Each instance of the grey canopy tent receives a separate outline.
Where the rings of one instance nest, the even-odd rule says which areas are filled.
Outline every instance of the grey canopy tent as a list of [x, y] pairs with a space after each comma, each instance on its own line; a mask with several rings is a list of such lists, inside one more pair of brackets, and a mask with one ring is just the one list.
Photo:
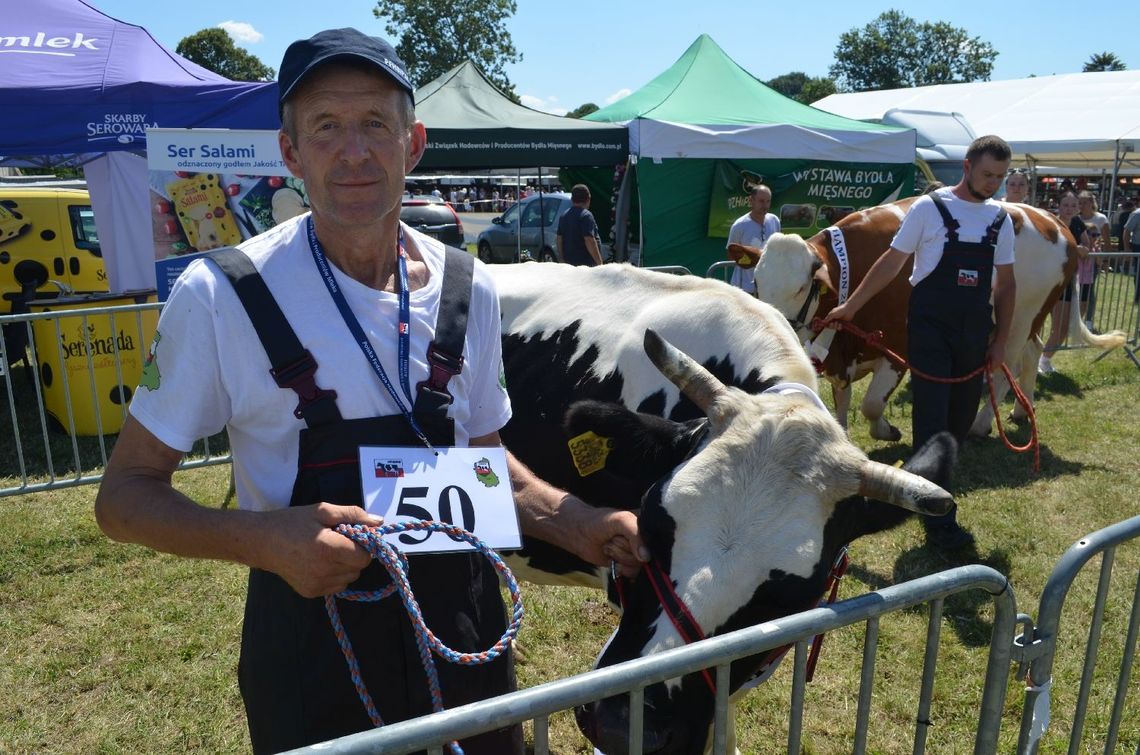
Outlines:
[[622, 126], [606, 123], [595, 123], [548, 114], [516, 104], [500, 92], [471, 61], [466, 61], [416, 91], [416, 115], [427, 126], [428, 148], [417, 170], [534, 167], [544, 165], [564, 167], [579, 166], [609, 166], [626, 161], [628, 154], [628, 131]]
[[[465, 61], [416, 91], [416, 117], [426, 125], [428, 145], [416, 171], [517, 168], [539, 168], [539, 184], [541, 188], [541, 166], [556, 166], [560, 168], [605, 166], [609, 169], [626, 162], [628, 155], [628, 130], [622, 125], [589, 122], [540, 112], [515, 103], [499, 91], [471, 61]], [[544, 219], [544, 211], [536, 214]]]

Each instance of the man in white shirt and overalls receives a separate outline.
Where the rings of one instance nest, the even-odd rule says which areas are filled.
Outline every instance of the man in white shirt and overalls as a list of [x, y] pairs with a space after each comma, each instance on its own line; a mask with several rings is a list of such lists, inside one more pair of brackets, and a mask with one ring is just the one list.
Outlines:
[[[952, 188], [944, 188], [919, 198], [912, 206], [888, 250], [878, 259], [849, 300], [828, 313], [827, 320], [849, 320], [900, 272], [910, 254], [915, 256], [908, 316], [908, 350], [912, 371], [913, 412], [912, 423], [914, 449], [920, 448], [932, 435], [948, 429], [961, 444], [974, 418], [983, 386], [981, 373], [964, 382], [947, 383], [923, 379], [916, 372], [938, 378], [958, 378], [986, 364], [991, 372], [1002, 364], [1016, 295], [1014, 272], [1014, 230], [1008, 214], [992, 199], [1005, 177], [1012, 155], [1007, 142], [993, 135], [976, 138], [967, 151], [961, 181]], [[923, 518], [929, 545], [951, 550], [972, 545], [973, 537], [956, 523], [956, 510], [944, 516]]]

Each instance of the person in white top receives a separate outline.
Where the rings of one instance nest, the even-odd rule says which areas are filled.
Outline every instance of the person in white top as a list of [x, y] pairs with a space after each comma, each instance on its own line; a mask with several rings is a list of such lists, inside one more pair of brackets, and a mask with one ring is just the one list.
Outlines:
[[[1111, 229], [1107, 216], [1098, 211], [1097, 198], [1091, 191], [1084, 190], [1078, 193], [1079, 218], [1085, 225], [1094, 252], [1108, 251], [1111, 246]], [[1088, 328], [1092, 329], [1096, 306], [1096, 278], [1099, 272], [1099, 263], [1093, 258], [1084, 258], [1078, 269], [1078, 277], [1081, 284], [1090, 286], [1088, 301], [1081, 304], [1081, 316], [1085, 321]]]
[[[727, 245], [737, 244], [754, 247], [762, 251], [770, 237], [781, 230], [780, 219], [769, 211], [772, 200], [771, 188], [763, 184], [753, 185], [749, 198], [750, 211], [736, 220], [730, 228]], [[748, 259], [730, 254], [730, 258], [737, 262], [729, 284], [739, 288], [755, 296], [756, 289], [754, 271], [758, 258], [752, 260], [752, 255], [747, 255]]]
[[1015, 170], [1006, 178], [1005, 187], [1006, 194], [1005, 201], [1016, 203], [1027, 203], [1030, 187], [1027, 174], [1021, 170]]
[[[1072, 191], [1066, 191], [1059, 197], [1057, 215], [1062, 224], [1069, 229], [1077, 244], [1077, 252], [1079, 260], [1077, 271], [1080, 307], [1087, 306], [1091, 290], [1091, 283], [1086, 281], [1084, 275], [1091, 281], [1091, 271], [1092, 261], [1087, 255], [1096, 248], [1086, 225], [1080, 220], [1078, 212], [1079, 202], [1077, 197]], [[1066, 278], [1060, 299], [1054, 304], [1051, 314], [1051, 329], [1038, 364], [1038, 374], [1048, 375], [1056, 372], [1051, 359], [1064, 340], [1069, 330], [1073, 294], [1070, 279]]]
[[[379, 525], [380, 518], [362, 509], [360, 446], [496, 446], [511, 409], [501, 377], [500, 315], [493, 285], [482, 264], [410, 230], [399, 221], [404, 180], [423, 155], [427, 140], [424, 124], [414, 118], [414, 88], [391, 44], [353, 29], [334, 29], [289, 45], [280, 68], [281, 154], [291, 173], [305, 181], [312, 211], [211, 260], [192, 263], [167, 300], [143, 378], [104, 474], [96, 502], [96, 520], [108, 536], [185, 557], [226, 560], [251, 567], [238, 675], [254, 752], [278, 752], [320, 742], [375, 726], [358, 696], [325, 609], [324, 598], [352, 588], [377, 590], [389, 580], [364, 549], [334, 529], [341, 524]], [[496, 572], [476, 553], [415, 555], [408, 575], [428, 626], [445, 643], [464, 652], [482, 652], [496, 642], [506, 625]], [[602, 566], [615, 562], [630, 575], [643, 555], [634, 513], [594, 508], [539, 479], [507, 455], [521, 530]], [[343, 606], [340, 614], [381, 718], [393, 722], [431, 712], [431, 697], [413, 632], [398, 598]], [[223, 429], [230, 433], [238, 510], [201, 506], [174, 488], [171, 475], [195, 439]], [[447, 708], [502, 693], [514, 686], [509, 652], [482, 666], [440, 665], [438, 671]], [[463, 740], [467, 753], [522, 753], [521, 727], [510, 727]], [[453, 337], [459, 341], [441, 372], [438, 347]], [[288, 364], [277, 358], [282, 344], [304, 354]], [[266, 295], [251, 305], [246, 294], [260, 279]], [[275, 308], [282, 316], [275, 329], [261, 329]], [[465, 318], [449, 317], [458, 299]]]
[[[1012, 151], [1004, 140], [992, 135], [977, 138], [968, 148], [959, 184], [923, 196], [914, 202], [888, 250], [877, 260], [847, 302], [831, 310], [825, 319], [848, 321], [901, 271], [907, 259], [913, 255], [912, 291], [908, 314], [908, 354], [912, 372], [912, 437], [916, 451], [935, 434], [948, 429], [962, 443], [975, 417], [982, 388], [982, 375], [951, 384], [919, 377], [919, 372], [934, 378], [961, 378], [981, 367], [994, 371], [1003, 363], [1016, 293], [1014, 274], [1014, 230], [1007, 212], [993, 199], [1008, 171]], [[973, 537], [956, 523], [955, 510], [944, 516], [924, 518], [928, 543], [941, 548], [961, 548], [973, 544]]]

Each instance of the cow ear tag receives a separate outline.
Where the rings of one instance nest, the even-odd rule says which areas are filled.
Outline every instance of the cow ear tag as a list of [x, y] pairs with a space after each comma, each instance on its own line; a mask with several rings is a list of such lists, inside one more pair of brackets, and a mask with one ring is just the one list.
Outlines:
[[574, 464], [580, 477], [584, 477], [599, 471], [604, 468], [607, 457], [613, 446], [612, 439], [600, 436], [591, 431], [587, 431], [572, 438], [568, 442], [568, 447]]

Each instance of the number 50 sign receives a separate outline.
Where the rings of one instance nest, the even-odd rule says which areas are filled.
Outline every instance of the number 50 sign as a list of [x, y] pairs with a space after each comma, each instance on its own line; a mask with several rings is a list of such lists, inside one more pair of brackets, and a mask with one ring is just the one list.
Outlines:
[[[452, 524], [472, 533], [495, 549], [509, 550], [521, 548], [521, 537], [508, 474], [505, 451], [500, 447], [438, 448], [438, 456], [425, 447], [361, 447], [359, 451], [364, 504], [367, 511], [383, 516], [387, 524], [410, 520], [431, 520]], [[443, 533], [413, 531], [388, 535], [385, 540], [404, 552], [419, 553], [473, 550], [469, 544]]]

